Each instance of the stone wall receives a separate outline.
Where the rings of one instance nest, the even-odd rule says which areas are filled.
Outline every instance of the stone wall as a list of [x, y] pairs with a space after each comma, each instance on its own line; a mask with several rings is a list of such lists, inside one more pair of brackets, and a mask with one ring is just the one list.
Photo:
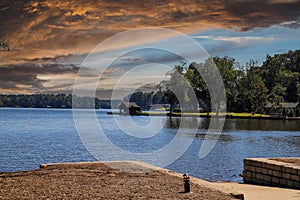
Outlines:
[[273, 186], [286, 187], [291, 188], [300, 189], [300, 166], [292, 163], [285, 162], [263, 158], [248, 158], [244, 160], [244, 164], [243, 179], [245, 183], [264, 185]]

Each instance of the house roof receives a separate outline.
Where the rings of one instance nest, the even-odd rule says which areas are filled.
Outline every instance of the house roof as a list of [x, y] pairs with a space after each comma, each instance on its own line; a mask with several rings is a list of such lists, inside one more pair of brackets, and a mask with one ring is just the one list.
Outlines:
[[299, 102], [294, 102], [296, 103], [292, 102], [285, 102], [280, 104], [282, 105], [282, 106], [286, 108], [296, 108], [298, 106]]
[[122, 102], [120, 106], [124, 106], [128, 108], [132, 107], [139, 108], [141, 107], [139, 106], [134, 102]]
[[[279, 104], [284, 108], [296, 108], [299, 104], [299, 102], [284, 102]], [[273, 103], [268, 103], [266, 106], [266, 108], [271, 108], [273, 105]]]

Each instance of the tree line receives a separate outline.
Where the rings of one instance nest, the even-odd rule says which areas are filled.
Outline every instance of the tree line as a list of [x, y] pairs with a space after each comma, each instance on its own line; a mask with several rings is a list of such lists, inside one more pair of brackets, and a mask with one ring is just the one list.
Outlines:
[[[7, 95], [3, 94], [1, 95], [0, 96], [0, 107], [11, 107], [34, 108], [72, 108], [72, 95], [70, 94], [29, 94], [11, 95]], [[96, 109], [102, 108], [109, 109], [111, 108], [111, 100], [101, 100], [97, 98], [83, 97], [77, 97], [76, 101], [75, 102], [79, 105], [74, 105], [74, 107], [81, 107], [81, 105], [86, 105], [88, 101], [94, 104]]]
[[203, 111], [210, 111], [211, 107], [210, 102], [210, 97], [207, 85], [200, 73], [198, 69], [207, 69], [214, 63], [218, 69], [222, 77], [225, 88], [226, 96], [226, 101], [227, 111], [232, 112], [241, 112], [266, 113], [268, 105], [276, 111], [285, 115], [289, 112], [297, 114], [299, 112], [299, 106], [290, 110], [286, 110], [283, 105], [283, 102], [299, 102], [300, 98], [300, 50], [296, 50], [281, 54], [277, 54], [273, 56], [267, 55], [263, 64], [259, 66], [257, 62], [251, 60], [242, 67], [234, 58], [226, 57], [212, 57], [208, 59], [203, 63], [190, 63], [187, 67], [187, 63], [182, 63], [169, 72], [170, 79], [162, 82], [158, 85], [158, 92], [144, 93], [140, 91], [133, 94], [127, 98], [141, 106], [146, 108], [149, 104], [162, 103], [167, 103], [171, 105], [175, 105], [179, 103], [178, 99], [171, 89], [177, 88], [182, 94], [183, 102], [189, 103], [189, 90], [185, 89], [183, 81], [187, 81], [193, 90], [197, 97], [198, 103], [203, 109]]

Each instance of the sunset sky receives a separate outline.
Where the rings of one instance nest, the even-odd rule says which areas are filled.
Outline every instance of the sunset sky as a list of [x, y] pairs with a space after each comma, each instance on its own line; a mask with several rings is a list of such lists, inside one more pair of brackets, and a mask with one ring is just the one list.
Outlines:
[[[20, 94], [29, 93], [71, 93], [77, 72], [84, 59], [96, 46], [104, 40], [118, 33], [139, 28], [154, 27], [172, 29], [188, 35], [204, 47], [210, 55], [226, 56], [233, 57], [242, 65], [251, 59], [257, 60], [260, 65], [267, 54], [282, 53], [300, 48], [300, 0], [235, 0], [231, 1], [221, 0], [206, 1], [202, 0], [178, 0], [174, 1], [144, 0], [121, 1], [105, 0], [76, 0], [71, 1], [53, 0], [36, 1], [24, 0], [1, 0], [0, 5], [0, 37], [9, 44], [11, 51], [7, 51], [0, 46], [0, 93]], [[168, 64], [175, 64], [174, 60], [164, 62], [168, 56], [165, 52], [154, 52], [129, 54], [115, 63], [116, 67], [106, 71], [104, 81], [99, 89], [103, 98], [107, 98], [113, 89], [115, 81], [109, 81], [119, 79], [127, 65], [142, 60], [152, 60], [157, 59], [158, 63]], [[141, 75], [136, 79], [150, 80], [157, 82], [162, 80], [169, 68], [148, 67], [146, 74], [141, 67], [137, 74]], [[158, 36], [139, 41], [139, 45], [151, 42], [159, 42], [165, 39]], [[131, 46], [134, 41], [134, 35], [132, 38], [123, 42], [120, 46]], [[115, 44], [110, 50], [118, 50], [119, 46]], [[137, 80], [132, 86], [143, 80]]]

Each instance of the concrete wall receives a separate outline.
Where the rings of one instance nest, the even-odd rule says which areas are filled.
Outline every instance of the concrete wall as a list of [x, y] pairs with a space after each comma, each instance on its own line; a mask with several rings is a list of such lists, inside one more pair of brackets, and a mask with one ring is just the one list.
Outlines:
[[294, 164], [278, 161], [271, 160], [266, 158], [248, 158], [244, 160], [244, 164], [243, 179], [245, 183], [274, 186], [285, 187], [300, 189], [300, 167]]

